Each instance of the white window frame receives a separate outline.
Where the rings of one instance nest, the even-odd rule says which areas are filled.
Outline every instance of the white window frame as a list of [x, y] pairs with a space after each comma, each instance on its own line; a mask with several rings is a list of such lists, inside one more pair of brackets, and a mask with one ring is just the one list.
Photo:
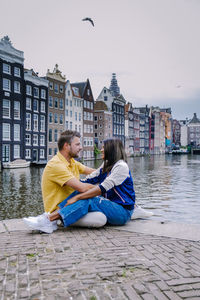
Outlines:
[[33, 134], [33, 146], [38, 146], [38, 135], [37, 134]]
[[32, 99], [28, 97], [26, 99], [26, 110], [31, 110], [31, 105]]
[[2, 126], [2, 140], [5, 141], [10, 141], [10, 124], [8, 123], [3, 123]]
[[26, 113], [26, 131], [30, 131], [31, 129], [31, 113]]
[[31, 157], [31, 149], [25, 149], [25, 157], [26, 159], [30, 159]]
[[21, 93], [20, 88], [20, 82], [18, 81], [14, 81], [14, 93], [16, 93], [20, 94]]
[[20, 141], [20, 124], [14, 124], [14, 141]]
[[21, 71], [19, 67], [14, 67], [14, 76], [17, 77], [21, 77]]
[[26, 133], [25, 138], [25, 144], [30, 146], [31, 144], [31, 134]]
[[40, 108], [40, 112], [45, 113], [46, 109], [45, 111], [45, 102], [43, 101], [41, 101]]
[[[39, 110], [39, 101], [37, 99], [33, 99], [33, 110], [34, 112], [38, 112]], [[35, 105], [36, 103], [36, 107], [35, 109]]]
[[33, 114], [33, 131], [38, 131], [38, 115], [37, 114]]
[[32, 93], [32, 87], [30, 85], [26, 85], [26, 95], [30, 95], [31, 97]]
[[13, 150], [13, 155], [14, 159], [16, 159], [20, 158], [20, 145], [16, 144], [14, 144], [14, 149], [13, 147], [14, 152]]
[[43, 159], [45, 158], [45, 150], [44, 149], [40, 149], [40, 158]]
[[11, 74], [11, 66], [9, 64], [3, 63], [3, 73], [7, 74]]
[[46, 99], [46, 90], [45, 89], [41, 89], [41, 99]]
[[45, 116], [44, 115], [40, 115], [40, 130], [41, 132], [45, 132]]
[[20, 106], [20, 101], [14, 101], [14, 119], [16, 120], [20, 120], [20, 108], [21, 104]]
[[10, 93], [11, 89], [11, 81], [9, 79], [5, 78], [3, 78], [3, 90], [5, 91], [9, 91]]
[[37, 87], [33, 87], [33, 95], [35, 98], [39, 98], [39, 88]]
[[[3, 107], [2, 114], [3, 119], [4, 118], [8, 118], [9, 120], [10, 116], [10, 104], [11, 106], [10, 100], [6, 99], [3, 99], [2, 109]], [[8, 106], [5, 105], [5, 103], [8, 103]]]
[[45, 135], [40, 135], [40, 146], [45, 146]]

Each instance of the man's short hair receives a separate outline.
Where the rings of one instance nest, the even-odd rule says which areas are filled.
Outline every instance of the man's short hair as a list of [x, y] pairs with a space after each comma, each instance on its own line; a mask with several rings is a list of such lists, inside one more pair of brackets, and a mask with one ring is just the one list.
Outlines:
[[67, 130], [61, 133], [59, 138], [58, 141], [58, 147], [59, 151], [62, 150], [65, 143], [71, 144], [72, 141], [74, 137], [76, 137], [80, 138], [81, 136], [79, 132], [71, 130]]

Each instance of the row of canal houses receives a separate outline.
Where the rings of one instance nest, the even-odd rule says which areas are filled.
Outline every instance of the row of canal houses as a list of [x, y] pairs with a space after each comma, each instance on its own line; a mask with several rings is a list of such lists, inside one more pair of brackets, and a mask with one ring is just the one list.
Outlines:
[[56, 64], [53, 71], [47, 70], [46, 77], [40, 77], [33, 69], [29, 70], [24, 67], [24, 52], [14, 48], [8, 36], [6, 36], [0, 40], [0, 162], [6, 162], [21, 158], [36, 164], [45, 163], [54, 155], [57, 153], [57, 141], [61, 132], [67, 129], [77, 130], [81, 133], [83, 147], [82, 156], [85, 160], [94, 158], [94, 146], [101, 148], [103, 140], [108, 138], [115, 137], [120, 138], [123, 142], [129, 155], [136, 154], [157, 154], [164, 153], [169, 150], [172, 144], [173, 128], [173, 122], [170, 108], [166, 109], [161, 109], [158, 107], [134, 107], [131, 103], [126, 101], [120, 92], [115, 73], [112, 74], [111, 84], [109, 88], [104, 87], [95, 102], [93, 95], [89, 79], [84, 82], [71, 83], [62, 73]]

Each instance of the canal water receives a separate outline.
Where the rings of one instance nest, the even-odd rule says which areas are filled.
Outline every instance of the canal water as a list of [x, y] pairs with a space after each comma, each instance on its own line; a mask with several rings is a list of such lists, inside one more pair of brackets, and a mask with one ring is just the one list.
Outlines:
[[[148, 157], [139, 157], [129, 158], [128, 163], [132, 173], [134, 181], [134, 185], [136, 193], [136, 202], [144, 208], [148, 209], [154, 212], [152, 219], [156, 220], [177, 222], [181, 223], [200, 224], [200, 155], [156, 155]], [[30, 215], [37, 215], [43, 212], [43, 208], [41, 190], [41, 179], [43, 168], [39, 167], [32, 167], [24, 169], [3, 169], [0, 175], [0, 220], [14, 218], [19, 218]], [[94, 162], [87, 162], [87, 166], [98, 167], [101, 161]]]

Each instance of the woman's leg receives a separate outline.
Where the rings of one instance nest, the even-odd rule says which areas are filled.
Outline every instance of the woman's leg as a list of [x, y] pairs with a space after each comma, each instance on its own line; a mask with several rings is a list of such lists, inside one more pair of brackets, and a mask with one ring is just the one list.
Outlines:
[[128, 221], [131, 219], [132, 211], [130, 211], [126, 209], [122, 206], [109, 200], [104, 198], [105, 197], [98, 197], [99, 196], [89, 199], [89, 212], [98, 211], [102, 212], [107, 218], [107, 223], [111, 225], [123, 225]]

